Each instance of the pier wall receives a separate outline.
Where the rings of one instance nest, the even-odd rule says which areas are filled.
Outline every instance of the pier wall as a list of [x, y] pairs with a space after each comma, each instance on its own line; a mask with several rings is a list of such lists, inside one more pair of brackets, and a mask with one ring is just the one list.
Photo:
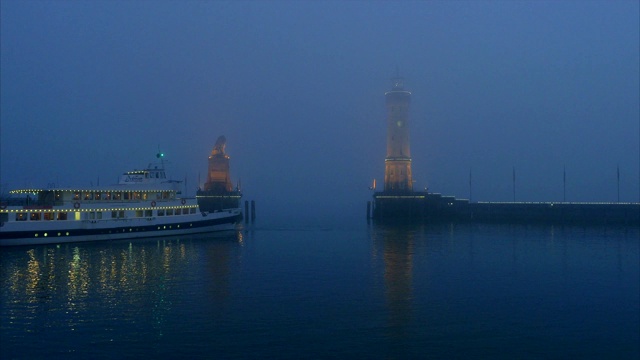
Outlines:
[[222, 192], [212, 191], [202, 191], [198, 190], [196, 197], [201, 211], [211, 212], [218, 211], [225, 209], [237, 208], [241, 208], [240, 202], [242, 195], [239, 191]]
[[374, 195], [373, 212], [373, 218], [380, 221], [389, 220], [402, 220], [428, 222], [454, 221], [461, 222], [520, 223], [554, 223], [577, 224], [618, 224], [640, 226], [640, 203], [597, 203], [575, 202], [471, 202], [467, 200], [438, 194], [418, 192], [401, 194], [393, 194], [381, 192]]

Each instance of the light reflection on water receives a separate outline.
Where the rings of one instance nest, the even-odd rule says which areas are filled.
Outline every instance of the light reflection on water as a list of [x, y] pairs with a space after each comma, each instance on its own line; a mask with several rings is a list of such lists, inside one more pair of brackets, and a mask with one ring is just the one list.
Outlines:
[[[42, 344], [43, 340], [23, 335], [29, 333], [44, 337], [45, 342], [66, 343], [72, 349], [69, 339], [50, 332], [53, 331], [71, 334], [84, 331], [101, 332], [95, 342], [111, 341], [126, 327], [132, 327], [152, 325], [157, 337], [162, 337], [164, 320], [172, 305], [167, 298], [167, 292], [178, 291], [173, 278], [196, 270], [200, 255], [197, 243], [211, 242], [213, 248], [227, 248], [220, 253], [216, 252], [213, 260], [217, 262], [229, 255], [229, 251], [241, 245], [241, 234], [236, 232], [223, 237], [210, 235], [170, 238], [162, 238], [131, 242], [91, 243], [48, 245], [2, 249], [2, 299], [1, 338], [3, 355], [26, 357], [30, 350], [26, 344]], [[21, 347], [25, 353], [4, 352], [13, 345]]]
[[516, 354], [523, 357], [635, 358], [640, 352], [640, 236], [639, 228], [574, 227], [510, 225], [446, 225], [432, 226], [398, 225], [389, 226], [377, 225], [372, 232], [373, 259], [379, 263], [383, 275], [387, 315], [387, 352], [410, 357], [448, 358], [452, 357], [509, 358]]
[[404, 338], [407, 327], [411, 321], [413, 308], [413, 260], [416, 236], [417, 227], [407, 226], [398, 226], [394, 227], [382, 227], [374, 233], [373, 242], [376, 253], [380, 252], [383, 263], [385, 296], [389, 313], [388, 336], [396, 341], [400, 341]]
[[294, 226], [271, 228], [254, 227], [222, 237], [200, 236], [86, 244], [69, 244], [2, 249], [0, 268], [1, 303], [0, 316], [0, 354], [2, 358], [83, 357], [101, 358], [128, 357], [261, 357], [298, 358], [304, 355], [377, 358], [556, 357], [631, 357], [640, 353], [640, 313], [640, 249], [638, 228], [627, 228], [464, 225], [411, 226]]

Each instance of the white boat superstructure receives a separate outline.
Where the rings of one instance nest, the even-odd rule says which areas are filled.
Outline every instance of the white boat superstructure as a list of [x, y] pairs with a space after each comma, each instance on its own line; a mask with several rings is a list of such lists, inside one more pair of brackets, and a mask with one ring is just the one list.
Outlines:
[[21, 196], [21, 201], [11, 201], [0, 203], [0, 246], [21, 245], [106, 240], [160, 236], [229, 230], [235, 229], [242, 216], [240, 208], [229, 209], [213, 212], [201, 212], [195, 198], [181, 198], [180, 181], [168, 180], [163, 167], [150, 165], [147, 169], [126, 172], [120, 176], [119, 183], [115, 185], [80, 188], [23, 189], [10, 191], [12, 195]]

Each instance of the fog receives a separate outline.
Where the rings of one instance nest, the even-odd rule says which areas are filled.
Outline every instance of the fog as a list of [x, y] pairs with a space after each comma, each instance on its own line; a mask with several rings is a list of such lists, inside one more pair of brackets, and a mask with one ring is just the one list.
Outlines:
[[187, 194], [193, 195], [206, 178], [207, 158], [218, 136], [226, 136], [233, 183], [240, 181], [245, 200], [256, 200], [258, 213], [275, 213], [284, 210], [364, 214], [373, 178], [382, 187], [386, 146], [384, 95], [397, 68], [405, 80], [405, 88], [412, 92], [410, 127], [415, 188], [478, 201], [513, 201], [513, 173], [515, 169], [516, 201], [563, 201], [563, 178], [566, 178], [566, 201], [617, 201], [619, 168], [620, 201], [640, 201], [640, 15], [638, 1], [425, 1], [421, 2], [327, 1], [292, 2], [278, 1], [1, 1], [0, 182], [3, 194], [13, 188], [115, 184], [119, 172], [145, 167], [161, 149], [174, 179], [186, 180]]

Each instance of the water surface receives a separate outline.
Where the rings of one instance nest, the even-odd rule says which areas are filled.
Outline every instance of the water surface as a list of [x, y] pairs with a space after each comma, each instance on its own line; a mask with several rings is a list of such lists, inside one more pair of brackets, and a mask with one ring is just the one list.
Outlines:
[[3, 359], [36, 358], [261, 358], [267, 356], [281, 358], [602, 358], [635, 359], [640, 355], [640, 230], [635, 228], [486, 225], [380, 226], [361, 221], [256, 224], [226, 235], [161, 238], [146, 240], [17, 247], [0, 249], [0, 351]]

